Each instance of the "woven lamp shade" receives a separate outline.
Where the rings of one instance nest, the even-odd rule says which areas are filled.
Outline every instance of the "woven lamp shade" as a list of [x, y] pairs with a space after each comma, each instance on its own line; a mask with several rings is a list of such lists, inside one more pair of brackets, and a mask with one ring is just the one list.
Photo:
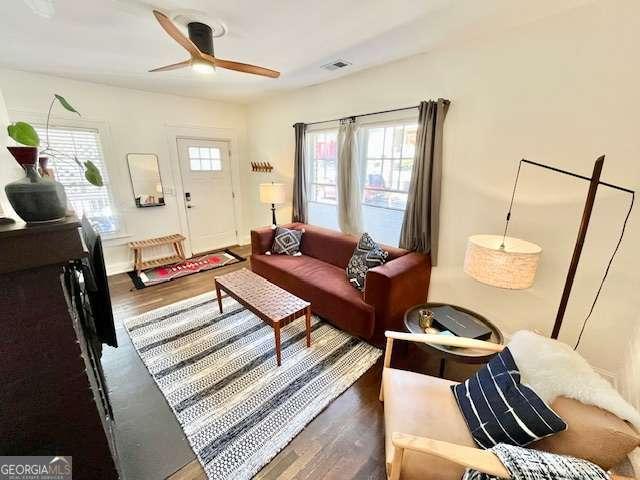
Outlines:
[[464, 272], [480, 282], [496, 287], [508, 289], [526, 289], [533, 285], [542, 249], [536, 244], [512, 237], [505, 237], [503, 246], [503, 237], [498, 235], [476, 235], [469, 237], [467, 247], [464, 264]]

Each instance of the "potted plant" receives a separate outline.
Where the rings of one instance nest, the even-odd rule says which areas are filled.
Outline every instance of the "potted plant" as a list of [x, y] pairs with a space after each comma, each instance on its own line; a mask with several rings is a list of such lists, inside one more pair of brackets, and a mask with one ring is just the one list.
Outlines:
[[62, 161], [71, 161], [84, 171], [84, 176], [89, 183], [98, 187], [103, 185], [102, 177], [98, 168], [90, 161], [81, 162], [78, 158], [51, 148], [49, 141], [49, 127], [51, 112], [56, 102], [69, 111], [79, 115], [78, 111], [62, 96], [55, 94], [48, 111], [46, 123], [44, 147], [42, 149], [40, 137], [32, 125], [26, 122], [19, 121], [11, 124], [7, 127], [8, 136], [22, 146], [12, 146], [6, 147], [24, 170], [26, 177], [6, 185], [5, 190], [8, 200], [18, 215], [27, 223], [58, 221], [64, 219], [67, 205], [67, 200], [63, 185], [50, 177], [41, 177], [37, 169], [39, 156], [51, 158]]

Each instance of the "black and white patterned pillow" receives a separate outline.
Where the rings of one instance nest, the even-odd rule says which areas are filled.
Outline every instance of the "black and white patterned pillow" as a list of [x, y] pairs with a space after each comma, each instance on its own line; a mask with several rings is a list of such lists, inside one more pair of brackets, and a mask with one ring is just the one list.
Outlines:
[[451, 387], [457, 402], [475, 441], [481, 448], [488, 449], [500, 443], [518, 446], [525, 446], [537, 440], [565, 430], [567, 425], [531, 388], [521, 383], [520, 372], [511, 353], [507, 347], [469, 379], [462, 383]]
[[304, 230], [294, 230], [278, 226], [276, 229], [271, 252], [267, 252], [267, 254], [274, 253], [274, 254], [297, 255], [301, 255], [300, 250]]
[[383, 251], [377, 243], [372, 238], [368, 233], [363, 233], [349, 262], [346, 271], [348, 281], [359, 290], [364, 290], [367, 271], [371, 268], [384, 264], [388, 256], [388, 252]]

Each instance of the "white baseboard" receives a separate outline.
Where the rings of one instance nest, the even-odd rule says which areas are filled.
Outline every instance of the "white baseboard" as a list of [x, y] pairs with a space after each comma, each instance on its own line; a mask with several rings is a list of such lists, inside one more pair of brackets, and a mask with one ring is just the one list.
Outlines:
[[133, 269], [133, 264], [130, 262], [120, 262], [106, 265], [107, 276], [112, 276], [117, 274], [129, 272]]

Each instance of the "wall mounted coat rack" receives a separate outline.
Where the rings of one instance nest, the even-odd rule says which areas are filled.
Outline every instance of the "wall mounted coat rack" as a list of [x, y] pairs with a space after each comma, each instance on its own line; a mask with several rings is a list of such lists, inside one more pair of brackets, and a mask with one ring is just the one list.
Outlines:
[[251, 162], [251, 167], [253, 172], [270, 172], [273, 170], [273, 166], [268, 162]]

